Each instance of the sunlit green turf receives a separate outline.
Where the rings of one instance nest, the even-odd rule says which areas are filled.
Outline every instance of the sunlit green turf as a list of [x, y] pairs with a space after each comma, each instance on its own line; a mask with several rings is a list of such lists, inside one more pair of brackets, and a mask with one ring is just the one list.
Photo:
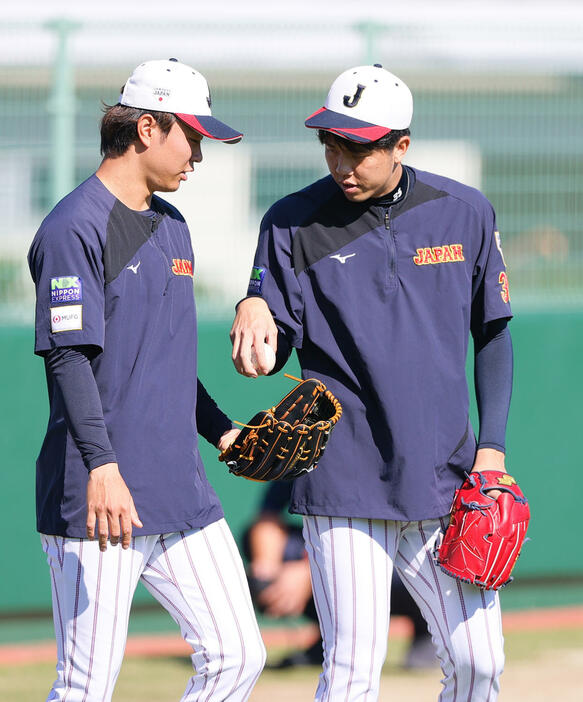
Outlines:
[[[177, 702], [180, 698], [191, 673], [190, 662], [188, 658], [128, 658], [124, 662], [114, 696], [114, 702]], [[533, 661], [533, 680], [538, 676], [548, 654], [552, 651], [554, 656], [559, 652], [583, 652], [583, 631], [574, 629], [533, 632], [511, 632], [506, 637], [507, 668], [512, 668], [512, 663]], [[3, 700], [14, 702], [37, 702], [46, 698], [54, 675], [54, 664], [42, 664], [0, 666], [0, 688]], [[298, 686], [298, 700], [309, 699], [310, 691], [314, 689], [318, 673], [318, 668], [303, 668], [290, 671], [265, 671], [251, 699], [261, 702], [270, 698], [264, 692], [281, 683], [290, 695], [294, 685]], [[400, 665], [407, 643], [402, 639], [390, 641], [388, 660], [383, 675], [398, 678], [414, 675], [419, 676], [419, 681], [435, 678], [435, 672], [425, 673], [410, 673], [401, 669]], [[269, 660], [274, 662], [283, 654], [283, 650], [269, 650]], [[551, 655], [549, 665], [553, 665]]]

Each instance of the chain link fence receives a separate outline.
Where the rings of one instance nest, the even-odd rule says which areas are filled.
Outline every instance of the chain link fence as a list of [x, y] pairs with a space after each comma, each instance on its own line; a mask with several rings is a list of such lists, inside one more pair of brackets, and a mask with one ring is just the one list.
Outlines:
[[[564, 52], [553, 61], [524, 61], [524, 52], [516, 51], [516, 57], [478, 57], [468, 38], [454, 55], [437, 32], [421, 25], [394, 27], [378, 22], [312, 24], [266, 22], [168, 25], [83, 23], [60, 20], [48, 24], [0, 24], [0, 43], [36, 46], [29, 58], [6, 51], [0, 54], [0, 311], [0, 322], [29, 324], [32, 320], [33, 291], [26, 264], [26, 252], [36, 229], [56, 200], [94, 171], [99, 163], [99, 120], [103, 104], [115, 104], [122, 83], [141, 60], [175, 56], [203, 71], [211, 85], [214, 115], [245, 132], [245, 141], [234, 147], [204, 141], [205, 161], [174, 198], [190, 224], [197, 260], [196, 277], [197, 295], [203, 314], [224, 314], [245, 292], [260, 217], [275, 200], [327, 173], [314, 132], [303, 127], [305, 117], [322, 105], [329, 84], [345, 67], [377, 61], [407, 81], [416, 99], [409, 164], [456, 177], [482, 189], [496, 209], [515, 305], [582, 306], [583, 302], [583, 66]], [[566, 21], [546, 35], [564, 47], [583, 39], [583, 32]], [[536, 40], [531, 28], [526, 27], [523, 42]]]

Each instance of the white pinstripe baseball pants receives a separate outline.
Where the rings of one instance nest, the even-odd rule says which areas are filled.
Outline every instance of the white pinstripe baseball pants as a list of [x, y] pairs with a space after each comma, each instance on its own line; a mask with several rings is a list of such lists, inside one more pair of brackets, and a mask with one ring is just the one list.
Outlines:
[[439, 702], [494, 702], [497, 698], [504, 661], [500, 609], [497, 593], [459, 582], [441, 571], [436, 565], [432, 554], [436, 540], [447, 524], [447, 519], [411, 522], [304, 516], [304, 535], [311, 566], [313, 590], [324, 642], [324, 665], [315, 698], [318, 702], [336, 702], [373, 701], [378, 699], [381, 670], [386, 658], [390, 610], [390, 590], [393, 564], [426, 618], [444, 675]]
[[139, 579], [179, 625], [183, 637], [193, 648], [192, 660], [195, 671], [187, 686], [181, 702], [229, 700], [247, 700], [265, 662], [265, 650], [255, 617], [239, 552], [225, 520], [221, 519], [205, 528], [161, 535], [133, 537], [129, 550], [109, 545], [106, 552], [100, 552], [97, 541], [40, 535], [51, 570], [54, 618], [58, 657], [57, 676], [47, 701], [78, 702], [109, 702], [123, 660], [131, 602]]

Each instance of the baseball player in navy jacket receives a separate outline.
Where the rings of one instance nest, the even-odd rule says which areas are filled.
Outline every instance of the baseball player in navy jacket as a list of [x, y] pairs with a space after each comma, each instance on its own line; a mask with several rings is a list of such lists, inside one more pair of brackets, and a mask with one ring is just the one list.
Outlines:
[[35, 352], [44, 358], [50, 402], [49, 424], [37, 463], [37, 524], [50, 567], [58, 654], [57, 677], [48, 699], [72, 702], [108, 702], [123, 659], [131, 601], [139, 580], [168, 611], [191, 646], [195, 671], [181, 700], [246, 700], [265, 662], [265, 652], [253, 611], [242, 563], [216, 494], [206, 478], [198, 446], [198, 433], [222, 450], [237, 434], [197, 377], [197, 327], [193, 289], [194, 259], [188, 228], [179, 211], [153, 193], [175, 191], [201, 160], [202, 137], [236, 143], [243, 135], [212, 117], [208, 85], [203, 75], [175, 59], [148, 61], [137, 67], [122, 90], [118, 104], [106, 109], [101, 126], [102, 162], [97, 172], [56, 205], [41, 225], [29, 252], [29, 263], [37, 294]]
[[[413, 110], [412, 96], [404, 82], [378, 65], [350, 68], [333, 81], [324, 106], [308, 118], [305, 126], [318, 130], [330, 175], [277, 202], [263, 218], [247, 297], [239, 304], [232, 329], [233, 359], [237, 370], [251, 378], [270, 371], [263, 350], [264, 340], [277, 350], [276, 373], [295, 347], [304, 377], [320, 377], [343, 404], [343, 415], [317, 469], [295, 480], [290, 510], [303, 515], [305, 540], [311, 564], [312, 585], [324, 643], [324, 665], [316, 695], [317, 700], [376, 700], [389, 630], [391, 573], [395, 567], [426, 618], [443, 672], [442, 702], [496, 700], [504, 659], [498, 594], [453, 579], [436, 567], [433, 552], [447, 525], [454, 490], [462, 484], [465, 470], [504, 469], [506, 425], [512, 385], [512, 345], [506, 322], [511, 318], [507, 275], [493, 208], [481, 192], [449, 179], [404, 165]], [[480, 435], [476, 439], [471, 425], [465, 365], [470, 334], [473, 338]]]

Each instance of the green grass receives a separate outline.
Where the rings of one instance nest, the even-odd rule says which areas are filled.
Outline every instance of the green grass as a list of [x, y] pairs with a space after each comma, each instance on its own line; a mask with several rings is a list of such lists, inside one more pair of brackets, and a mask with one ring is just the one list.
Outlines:
[[[129, 658], [124, 661], [114, 697], [114, 702], [175, 702], [180, 699], [191, 671], [189, 658]], [[542, 665], [550, 658], [548, 665], [553, 665], [557, 655], [571, 651], [583, 652], [583, 631], [574, 629], [537, 632], [512, 632], [506, 636], [507, 669], [511, 670], [513, 664], [531, 663], [533, 679], [540, 674]], [[3, 700], [14, 702], [36, 702], [45, 698], [54, 676], [54, 664], [43, 663], [14, 666], [0, 666], [0, 686]], [[252, 699], [261, 699], [261, 688], [280, 683], [287, 688], [294, 685], [311, 687], [319, 672], [316, 668], [303, 668], [284, 672], [265, 670]], [[399, 678], [421, 674], [403, 671], [400, 666], [407, 642], [401, 639], [390, 641], [388, 659], [384, 669], [384, 675]], [[269, 659], [272, 663], [285, 652], [279, 650], [269, 650]]]

